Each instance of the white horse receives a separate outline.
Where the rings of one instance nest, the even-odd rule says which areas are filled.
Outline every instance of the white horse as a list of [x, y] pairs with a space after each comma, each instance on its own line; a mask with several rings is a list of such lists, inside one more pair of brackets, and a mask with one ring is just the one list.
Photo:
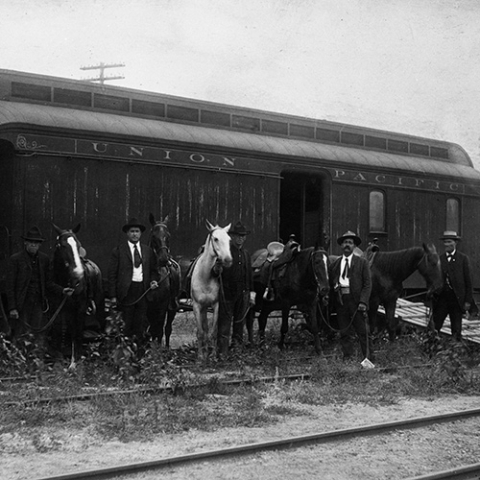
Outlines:
[[[221, 289], [218, 267], [229, 267], [232, 263], [232, 258], [230, 250], [230, 238], [228, 234], [231, 224], [224, 227], [214, 226], [207, 220], [206, 225], [209, 231], [202, 254], [196, 259], [192, 272], [190, 292], [193, 309], [197, 325], [198, 355], [201, 360], [206, 360], [208, 353], [209, 335], [215, 353], [216, 351], [218, 323], [219, 301]], [[207, 312], [208, 307], [213, 309], [213, 318], [210, 330], [209, 328]]]

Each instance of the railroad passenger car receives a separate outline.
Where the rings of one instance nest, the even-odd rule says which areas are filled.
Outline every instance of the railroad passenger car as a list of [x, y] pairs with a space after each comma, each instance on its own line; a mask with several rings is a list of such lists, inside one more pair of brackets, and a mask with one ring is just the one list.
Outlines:
[[[157, 219], [169, 214], [173, 256], [187, 260], [195, 256], [206, 235], [205, 220], [222, 225], [240, 220], [253, 230], [247, 243], [251, 252], [276, 239], [287, 240], [292, 232], [305, 248], [323, 239], [323, 231], [332, 238], [331, 253], [339, 253], [335, 239], [348, 229], [357, 231], [366, 243], [376, 237], [381, 250], [397, 250], [430, 241], [442, 246], [438, 239], [444, 230], [457, 230], [463, 237], [462, 249], [472, 258], [475, 288], [480, 286], [479, 262], [480, 226], [480, 175], [465, 150], [456, 144], [367, 128], [128, 89], [0, 69], [0, 177], [2, 182], [0, 220], [0, 271], [4, 282], [6, 257], [22, 246], [21, 234], [31, 225], [36, 224], [48, 238], [43, 251], [53, 251], [55, 234], [52, 221], [63, 228], [83, 224], [79, 236], [90, 257], [105, 273], [111, 250], [123, 236], [121, 229], [127, 218], [134, 216], [146, 222], [151, 211]], [[406, 286], [419, 288], [423, 281], [413, 275]]]

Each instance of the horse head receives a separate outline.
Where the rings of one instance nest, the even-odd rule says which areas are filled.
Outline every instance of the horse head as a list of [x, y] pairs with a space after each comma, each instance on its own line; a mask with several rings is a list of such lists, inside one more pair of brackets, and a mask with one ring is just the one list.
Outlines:
[[223, 228], [217, 225], [213, 226], [207, 219], [206, 226], [209, 232], [208, 238], [205, 246], [210, 255], [215, 256], [222, 265], [229, 268], [233, 262], [230, 247], [230, 237], [228, 233], [231, 227], [231, 223], [224, 227]]
[[328, 255], [325, 250], [321, 249], [314, 249], [311, 256], [312, 267], [317, 285], [317, 289], [319, 297], [323, 301], [328, 301], [328, 295], [330, 290], [329, 275], [328, 267], [329, 263], [329, 259]]
[[82, 258], [86, 253], [81, 244], [77, 238], [76, 234], [80, 229], [80, 223], [74, 229], [62, 229], [53, 223], [54, 230], [58, 233], [54, 259], [54, 265], [56, 275], [63, 280], [64, 283], [75, 289], [76, 294], [83, 290], [85, 281], [85, 270]]
[[439, 256], [434, 245], [432, 244], [427, 245], [423, 243], [424, 254], [417, 267], [418, 270], [426, 281], [428, 289], [427, 294], [427, 298], [429, 298], [434, 294], [439, 292], [443, 286], [443, 280]]
[[150, 246], [155, 253], [157, 258], [157, 262], [158, 266], [166, 266], [169, 258], [170, 246], [170, 234], [167, 225], [169, 217], [168, 214], [162, 221], [155, 221], [154, 215], [150, 213], [149, 219], [152, 226], [150, 241]]

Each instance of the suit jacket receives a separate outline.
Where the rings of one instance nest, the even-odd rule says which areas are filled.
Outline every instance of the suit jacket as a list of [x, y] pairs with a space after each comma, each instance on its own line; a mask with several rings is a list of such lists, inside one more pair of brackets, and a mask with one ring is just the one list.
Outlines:
[[[130, 249], [127, 240], [113, 249], [109, 264], [108, 273], [109, 295], [110, 298], [116, 297], [120, 303], [126, 297], [132, 281], [134, 265]], [[145, 292], [148, 289], [152, 280], [158, 280], [158, 275], [155, 255], [151, 248], [144, 244], [138, 243], [142, 260], [143, 274], [143, 284]]]
[[[9, 311], [15, 309], [22, 311], [24, 304], [29, 284], [32, 277], [32, 269], [30, 255], [24, 250], [11, 256], [8, 263], [8, 270], [6, 290], [8, 306]], [[49, 256], [42, 252], [38, 252], [38, 264], [40, 276], [40, 291], [42, 299], [45, 299], [46, 292], [61, 295], [63, 291], [62, 287], [53, 282], [51, 273]]]
[[243, 247], [240, 249], [231, 242], [231, 252], [233, 261], [231, 267], [224, 269], [222, 275], [222, 283], [226, 300], [232, 300], [245, 291], [253, 291], [253, 272], [251, 258], [248, 251]]
[[[348, 277], [350, 282], [350, 292], [354, 300], [357, 304], [362, 303], [368, 306], [372, 287], [371, 276], [370, 269], [368, 263], [365, 259], [352, 253]], [[339, 283], [342, 256], [340, 256], [331, 264], [330, 271], [330, 279], [332, 288], [335, 288]]]
[[463, 308], [465, 303], [469, 303], [473, 306], [473, 290], [469, 262], [469, 258], [464, 254], [456, 250], [454, 257], [453, 257], [449, 263], [446, 256], [446, 252], [440, 255], [441, 268], [445, 287], [446, 287], [447, 278], [457, 298], [460, 307]]

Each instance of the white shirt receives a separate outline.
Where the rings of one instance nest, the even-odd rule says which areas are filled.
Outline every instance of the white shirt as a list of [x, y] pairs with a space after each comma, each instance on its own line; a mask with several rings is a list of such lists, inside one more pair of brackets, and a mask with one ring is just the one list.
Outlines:
[[133, 272], [132, 281], [135, 282], [143, 282], [143, 269], [142, 264], [137, 268], [135, 267], [134, 250], [134, 246], [137, 245], [137, 250], [142, 258], [140, 243], [135, 244], [129, 241], [128, 240], [128, 244], [131, 252], [133, 267]]
[[350, 282], [348, 276], [344, 278], [342, 278], [343, 273], [345, 268], [345, 265], [348, 261], [349, 269], [351, 268], [352, 255], [351, 255], [347, 257], [343, 254], [340, 267], [340, 274], [339, 283], [341, 287], [348, 287], [350, 286]]
[[447, 261], [449, 262], [451, 261], [453, 256], [455, 255], [456, 251], [456, 249], [454, 250], [450, 253], [448, 253], [446, 252]]

